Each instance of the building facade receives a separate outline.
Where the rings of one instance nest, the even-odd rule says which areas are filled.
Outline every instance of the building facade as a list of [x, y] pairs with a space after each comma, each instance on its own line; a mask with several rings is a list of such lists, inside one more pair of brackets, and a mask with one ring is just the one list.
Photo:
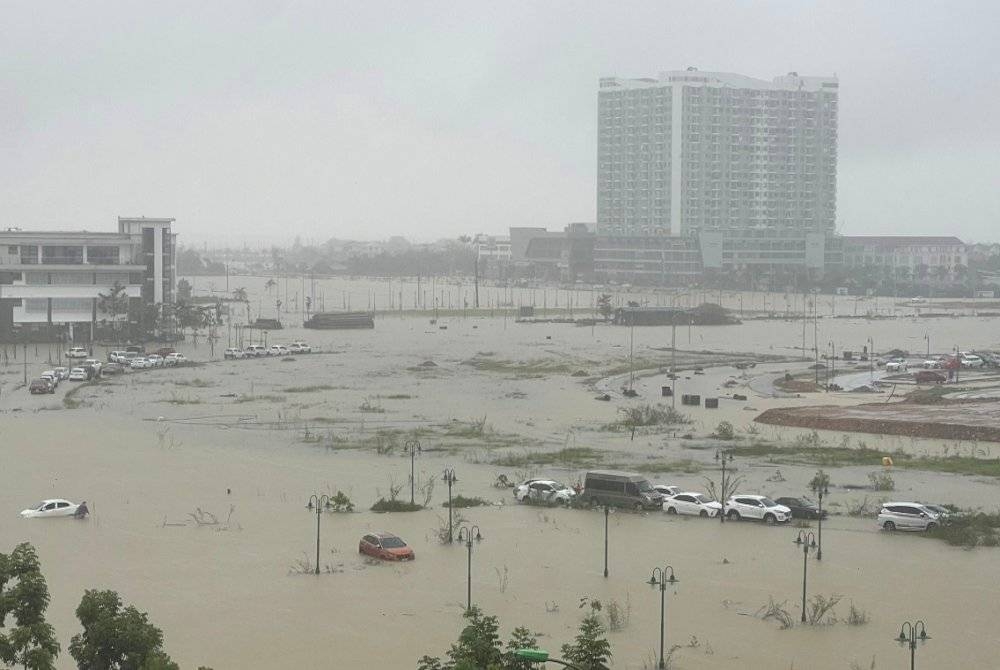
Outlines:
[[849, 272], [863, 272], [886, 279], [909, 280], [917, 281], [934, 280], [946, 281], [965, 278], [969, 262], [969, 249], [959, 238], [951, 236], [844, 236], [844, 267]]
[[[15, 330], [63, 327], [70, 337], [87, 339], [93, 335], [93, 326], [102, 321], [122, 320], [145, 304], [173, 303], [175, 297], [176, 277], [176, 235], [172, 231], [172, 219], [119, 218], [118, 232], [60, 231], [27, 231], [16, 229], [0, 230], [0, 339], [9, 339]], [[116, 285], [120, 285], [128, 303], [128, 312], [109, 314], [100, 309], [101, 295], [108, 296]]]
[[729, 73], [689, 70], [664, 72], [655, 78], [627, 79], [612, 77], [600, 79], [598, 97], [598, 145], [597, 234], [622, 236], [691, 235], [707, 229], [796, 228], [827, 232], [834, 230], [836, 191], [838, 82], [836, 78], [803, 77], [793, 73], [766, 81]]

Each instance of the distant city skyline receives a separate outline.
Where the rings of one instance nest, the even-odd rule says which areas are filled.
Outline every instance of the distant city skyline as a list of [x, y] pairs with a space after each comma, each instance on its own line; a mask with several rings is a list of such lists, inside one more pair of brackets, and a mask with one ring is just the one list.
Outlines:
[[466, 4], [445, 9], [431, 3], [296, 6], [84, 4], [7, 6], [0, 52], [6, 85], [0, 95], [0, 229], [98, 229], [121, 213], [172, 218], [185, 245], [266, 245], [337, 238], [386, 239], [396, 234], [418, 242], [481, 232], [504, 234], [511, 225], [559, 228], [572, 221], [597, 222], [596, 86], [602, 77], [631, 78], [688, 66], [767, 79], [781, 73], [834, 75], [839, 79], [836, 227], [843, 234], [957, 235], [967, 242], [1000, 240], [1000, 124], [1000, 87], [993, 85], [1000, 53], [993, 31], [1000, 18], [1000, 4], [971, 2], [906, 4], [765, 2], [746, 5], [694, 2], [614, 4], [577, 10], [526, 2]]

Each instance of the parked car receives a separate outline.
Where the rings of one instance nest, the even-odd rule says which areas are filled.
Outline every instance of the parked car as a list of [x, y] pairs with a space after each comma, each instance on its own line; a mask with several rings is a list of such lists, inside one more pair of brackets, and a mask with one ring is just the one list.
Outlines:
[[120, 363], [124, 359], [127, 352], [120, 350], [117, 350], [109, 352], [108, 357], [108, 361], [114, 363]]
[[94, 368], [95, 372], [101, 370], [102, 364], [98, 359], [92, 358], [87, 358], [84, 362], [83, 366], [90, 366]]
[[59, 499], [44, 500], [37, 505], [21, 511], [20, 515], [24, 518], [39, 518], [62, 517], [74, 516], [80, 506], [67, 500]]
[[926, 359], [922, 364], [924, 368], [929, 370], [934, 369], [941, 369], [943, 366], [943, 362], [937, 359]]
[[87, 373], [85, 369], [80, 367], [75, 367], [70, 370], [69, 379], [71, 381], [88, 381]]
[[290, 353], [287, 347], [283, 345], [274, 344], [269, 347], [267, 351], [267, 356], [286, 356]]
[[175, 348], [171, 347], [164, 347], [157, 350], [155, 354], [165, 359], [165, 358], [171, 354], [176, 353]]
[[29, 386], [29, 394], [51, 394], [55, 392], [55, 386], [49, 379], [40, 378], [32, 381]]
[[363, 536], [359, 544], [359, 552], [379, 559], [400, 561], [407, 560], [414, 560], [415, 553], [401, 538], [389, 533], [381, 532], [367, 534]]
[[157, 354], [150, 354], [146, 356], [147, 366], [149, 368], [163, 367], [164, 363], [163, 357]]
[[54, 387], [58, 387], [59, 382], [59, 378], [55, 371], [51, 370], [41, 372], [40, 379], [46, 379], [50, 381]]
[[969, 368], [976, 368], [983, 367], [985, 364], [984, 360], [975, 354], [962, 354], [960, 359], [962, 367]]
[[886, 363], [885, 368], [886, 372], [903, 372], [908, 370], [908, 364], [904, 361], [893, 360]]
[[939, 372], [932, 370], [922, 370], [915, 373], [914, 376], [915, 381], [919, 384], [924, 383], [944, 383], [947, 379], [945, 375]]
[[663, 510], [669, 514], [677, 514], [694, 515], [704, 517], [716, 517], [721, 511], [721, 504], [705, 495], [697, 492], [681, 492], [667, 498], [663, 504]]
[[84, 359], [88, 357], [89, 353], [87, 349], [83, 347], [71, 347], [65, 354], [67, 358], [72, 359]]
[[175, 366], [183, 364], [188, 362], [188, 359], [183, 354], [174, 352], [166, 355], [164, 359], [164, 365], [169, 366]]
[[662, 509], [663, 495], [653, 489], [647, 478], [640, 474], [614, 471], [591, 471], [586, 474], [583, 493], [580, 498], [581, 502], [593, 506], [604, 505], [629, 508], [637, 510], [650, 509]]
[[[790, 509], [792, 518], [813, 519], [819, 519], [819, 509], [817, 505], [811, 501], [805, 498], [789, 497], [778, 497], [775, 502]], [[828, 511], [823, 509], [822, 516], [825, 519], [828, 515]]]
[[682, 492], [681, 488], [677, 486], [669, 485], [658, 484], [654, 484], [652, 487], [654, 490], [660, 493], [666, 498], [677, 494]]
[[912, 531], [930, 531], [939, 525], [939, 516], [929, 508], [919, 503], [905, 502], [888, 502], [883, 504], [878, 516], [878, 526], [887, 531], [903, 530]]
[[231, 347], [224, 350], [224, 359], [242, 359], [246, 357], [246, 355], [244, 351], [238, 348]]
[[129, 364], [132, 369], [143, 369], [151, 367], [148, 362], [147, 358], [137, 356], [130, 360]]
[[288, 354], [301, 354], [306, 353], [298, 344], [294, 343], [288, 345]]
[[64, 380], [68, 379], [69, 375], [69, 368], [65, 367], [55, 367], [54, 371], [60, 380]]
[[523, 503], [527, 502], [541, 504], [560, 504], [567, 505], [571, 503], [576, 494], [573, 490], [561, 483], [551, 480], [528, 480], [515, 488], [513, 494], [517, 501]]
[[[297, 347], [301, 353], [311, 353], [312, 351], [311, 346], [305, 342], [300, 340], [296, 341], [291, 345]], [[289, 348], [291, 351], [291, 346]]]
[[122, 365], [117, 363], [110, 363], [102, 367], [101, 372], [102, 376], [108, 376], [117, 375], [122, 373], [124, 369]]
[[761, 495], [736, 495], [729, 498], [726, 502], [725, 507], [727, 518], [734, 520], [748, 519], [761, 520], [768, 524], [788, 522], [791, 518], [791, 510], [787, 507]]
[[261, 345], [248, 345], [245, 350], [247, 357], [262, 357], [267, 355], [267, 350]]

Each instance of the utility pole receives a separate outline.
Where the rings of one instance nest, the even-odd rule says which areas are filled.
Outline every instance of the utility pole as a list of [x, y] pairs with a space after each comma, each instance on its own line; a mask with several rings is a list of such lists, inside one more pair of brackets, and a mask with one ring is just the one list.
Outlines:
[[474, 278], [475, 294], [474, 303], [477, 310], [479, 307], [479, 264], [478, 247], [477, 252], [475, 259], [475, 274]]
[[28, 382], [27, 369], [27, 343], [24, 343], [23, 354], [24, 383], [26, 386]]

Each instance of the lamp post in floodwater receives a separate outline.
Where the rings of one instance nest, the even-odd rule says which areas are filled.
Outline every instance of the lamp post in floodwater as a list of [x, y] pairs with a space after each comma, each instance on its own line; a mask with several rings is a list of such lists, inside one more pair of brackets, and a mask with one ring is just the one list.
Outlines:
[[604, 506], [604, 567], [603, 574], [606, 579], [609, 575], [608, 562], [608, 544], [609, 518], [610, 508], [606, 503]]
[[919, 620], [914, 623], [907, 621], [902, 624], [900, 632], [896, 640], [901, 646], [909, 646], [911, 663], [910, 664], [911, 670], [915, 670], [915, 653], [918, 641], [922, 643], [930, 639], [930, 635], [927, 635], [925, 626], [923, 620]]
[[829, 493], [828, 487], [829, 481], [829, 476], [821, 470], [819, 470], [811, 483], [812, 491], [818, 495], [818, 525], [817, 560], [822, 560], [822, 533], [823, 511], [823, 497]]
[[460, 542], [465, 542], [468, 551], [467, 584], [467, 610], [471, 608], [471, 577], [472, 557], [473, 539], [478, 543], [482, 541], [482, 537], [478, 525], [471, 526], [461, 526], [458, 530], [457, 537]]
[[315, 509], [317, 515], [316, 524], [316, 557], [315, 574], [320, 575], [320, 531], [321, 515], [323, 511], [330, 503], [330, 497], [325, 494], [321, 495], [313, 494], [310, 498], [307, 507], [309, 510]]
[[800, 531], [794, 543], [802, 547], [803, 551], [803, 575], [802, 598], [802, 607], [801, 622], [806, 623], [806, 601], [807, 579], [807, 564], [809, 551], [816, 548], [815, 536], [812, 532]]
[[453, 542], [453, 515], [452, 492], [452, 487], [454, 483], [458, 481], [455, 472], [453, 468], [448, 468], [444, 470], [443, 479], [446, 483], [448, 487], [448, 540], [449, 544]]
[[734, 459], [732, 453], [726, 450], [716, 450], [715, 455], [715, 460], [721, 463], [722, 472], [721, 489], [719, 493], [721, 508], [719, 515], [720, 523], [724, 523], [726, 514], [725, 501], [727, 496], [726, 481], [727, 460], [730, 464]]
[[414, 491], [415, 487], [415, 455], [422, 450], [419, 441], [415, 439], [405, 441], [404, 451], [408, 451], [411, 457], [411, 471], [410, 475], [411, 495], [410, 504], [415, 505]]
[[659, 661], [658, 668], [662, 670], [666, 668], [664, 655], [665, 635], [665, 597], [667, 585], [675, 585], [680, 581], [675, 578], [673, 567], [668, 565], [663, 567], [655, 567], [652, 572], [651, 578], [647, 583], [653, 587], [658, 586], [661, 594], [660, 631]]

